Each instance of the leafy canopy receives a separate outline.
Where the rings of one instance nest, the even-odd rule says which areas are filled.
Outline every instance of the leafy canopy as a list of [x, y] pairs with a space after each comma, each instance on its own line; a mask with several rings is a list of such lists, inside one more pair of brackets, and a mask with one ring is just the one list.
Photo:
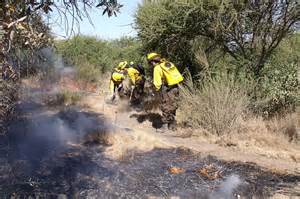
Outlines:
[[195, 61], [195, 54], [191, 51], [196, 41], [200, 40], [202, 44], [201, 49], [207, 58], [216, 50], [220, 50], [239, 62], [243, 62], [243, 66], [257, 75], [260, 73], [265, 63], [283, 39], [289, 34], [294, 31], [299, 27], [300, 15], [300, 7], [298, 0], [262, 1], [253, 0], [249, 1], [219, 0], [210, 1], [206, 0], [178, 0], [174, 1], [168, 0], [145, 0], [139, 9], [136, 15], [136, 26], [139, 35], [146, 47], [145, 50], [157, 50], [181, 63], [189, 66], [198, 67]]

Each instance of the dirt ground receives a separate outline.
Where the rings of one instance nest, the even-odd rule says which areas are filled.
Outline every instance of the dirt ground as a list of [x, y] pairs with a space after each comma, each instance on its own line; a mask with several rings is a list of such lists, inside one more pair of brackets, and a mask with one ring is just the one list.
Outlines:
[[300, 146], [294, 146], [290, 148], [283, 148], [278, 147], [276, 152], [274, 149], [270, 152], [270, 146], [259, 147], [254, 145], [248, 145], [246, 146], [242, 144], [235, 146], [222, 146], [218, 144], [212, 144], [208, 138], [204, 136], [195, 136], [197, 130], [185, 129], [180, 129], [176, 132], [172, 132], [168, 131], [164, 133], [154, 127], [160, 122], [160, 117], [159, 113], [154, 113], [136, 112], [128, 106], [126, 101], [119, 101], [117, 105], [113, 105], [105, 103], [105, 97], [95, 94], [90, 94], [83, 99], [83, 103], [87, 108], [89, 110], [100, 113], [104, 113], [111, 121], [114, 125], [136, 132], [125, 140], [123, 139], [118, 139], [118, 135], [124, 138], [122, 132], [115, 133], [114, 140], [119, 143], [111, 148], [113, 152], [112, 155], [117, 157], [119, 152], [120, 153], [134, 148], [141, 151], [150, 150], [156, 147], [162, 147], [166, 148], [173, 147], [186, 147], [192, 150], [200, 152], [206, 155], [212, 155], [224, 160], [232, 161], [251, 162], [255, 163], [260, 166], [276, 171], [286, 173], [300, 173]]

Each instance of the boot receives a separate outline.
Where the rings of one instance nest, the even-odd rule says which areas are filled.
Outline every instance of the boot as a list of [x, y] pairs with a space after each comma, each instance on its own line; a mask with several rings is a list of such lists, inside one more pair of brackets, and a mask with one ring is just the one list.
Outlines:
[[176, 131], [177, 130], [177, 126], [176, 121], [175, 121], [168, 123], [168, 129], [172, 131]]
[[160, 133], [166, 133], [168, 130], [168, 124], [164, 124], [159, 128], [158, 127], [157, 132]]

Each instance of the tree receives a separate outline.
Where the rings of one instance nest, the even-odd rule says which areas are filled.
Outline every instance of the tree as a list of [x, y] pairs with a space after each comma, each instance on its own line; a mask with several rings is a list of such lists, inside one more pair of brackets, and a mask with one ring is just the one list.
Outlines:
[[[64, 16], [66, 12], [70, 14], [75, 18], [81, 19], [84, 17], [89, 17], [87, 9], [89, 7], [104, 7], [103, 15], [106, 14], [110, 17], [118, 12], [122, 6], [118, 2], [117, 0], [100, 0], [98, 4], [93, 0], [81, 0], [83, 1], [67, 0], [56, 2], [52, 0], [5, 0], [1, 2], [0, 18], [3, 23], [0, 27], [0, 37], [1, 35], [0, 46], [1, 50], [0, 55], [1, 62], [0, 69], [2, 72], [3, 66], [8, 65], [9, 59], [8, 57], [12, 55], [12, 49], [17, 46], [12, 44], [21, 44], [23, 48], [34, 52], [39, 48], [43, 47], [43, 44], [48, 44], [49, 34], [43, 34], [49, 32], [48, 27], [42, 23], [41, 14], [43, 13], [47, 14], [55, 9]], [[34, 26], [35, 23], [38, 23], [42, 26]]]
[[[2, 134], [4, 130], [4, 125], [9, 116], [13, 108], [16, 95], [15, 89], [16, 89], [15, 83], [17, 79], [12, 66], [16, 63], [20, 63], [20, 51], [23, 56], [30, 56], [25, 59], [29, 60], [35, 55], [38, 50], [52, 43], [48, 26], [45, 25], [41, 17], [42, 14], [47, 14], [55, 9], [64, 17], [66, 12], [72, 15], [74, 19], [86, 17], [89, 17], [87, 10], [88, 7], [101, 7], [104, 9], [103, 14], [107, 14], [110, 18], [113, 14], [116, 16], [122, 6], [118, 2], [117, 0], [99, 0], [97, 5], [94, 0], [64, 0], [60, 1], [48, 0], [2, 0], [0, 3], [0, 73], [0, 130]], [[23, 66], [20, 66], [20, 71], [22, 70]]]
[[225, 0], [221, 1], [193, 0], [179, 0], [175, 1], [165, 0], [145, 0], [142, 6], [141, 5], [136, 16], [137, 29], [140, 37], [149, 50], [159, 49], [163, 54], [170, 55], [176, 55], [175, 58], [181, 62], [189, 65], [194, 64], [195, 57], [191, 50], [195, 42], [200, 39], [205, 45], [203, 45], [203, 51], [209, 57], [214, 50], [219, 49], [228, 54], [236, 60], [243, 63], [242, 67], [246, 67], [258, 77], [265, 63], [276, 48], [287, 35], [299, 28], [300, 14], [300, 6], [297, 0], [257, 0], [243, 1]]

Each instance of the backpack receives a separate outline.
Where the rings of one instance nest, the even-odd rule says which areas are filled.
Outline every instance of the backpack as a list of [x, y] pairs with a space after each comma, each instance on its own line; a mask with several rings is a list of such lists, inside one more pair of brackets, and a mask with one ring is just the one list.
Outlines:
[[140, 74], [144, 76], [145, 76], [145, 70], [143, 66], [141, 65], [143, 64], [137, 64], [136, 66], [135, 64], [133, 68], [137, 70], [137, 72], [138, 70]]
[[162, 70], [165, 77], [166, 81], [168, 85], [168, 86], [172, 86], [178, 84], [183, 81], [184, 78], [183, 77], [174, 64], [170, 62], [164, 62], [160, 64], [160, 66]]

